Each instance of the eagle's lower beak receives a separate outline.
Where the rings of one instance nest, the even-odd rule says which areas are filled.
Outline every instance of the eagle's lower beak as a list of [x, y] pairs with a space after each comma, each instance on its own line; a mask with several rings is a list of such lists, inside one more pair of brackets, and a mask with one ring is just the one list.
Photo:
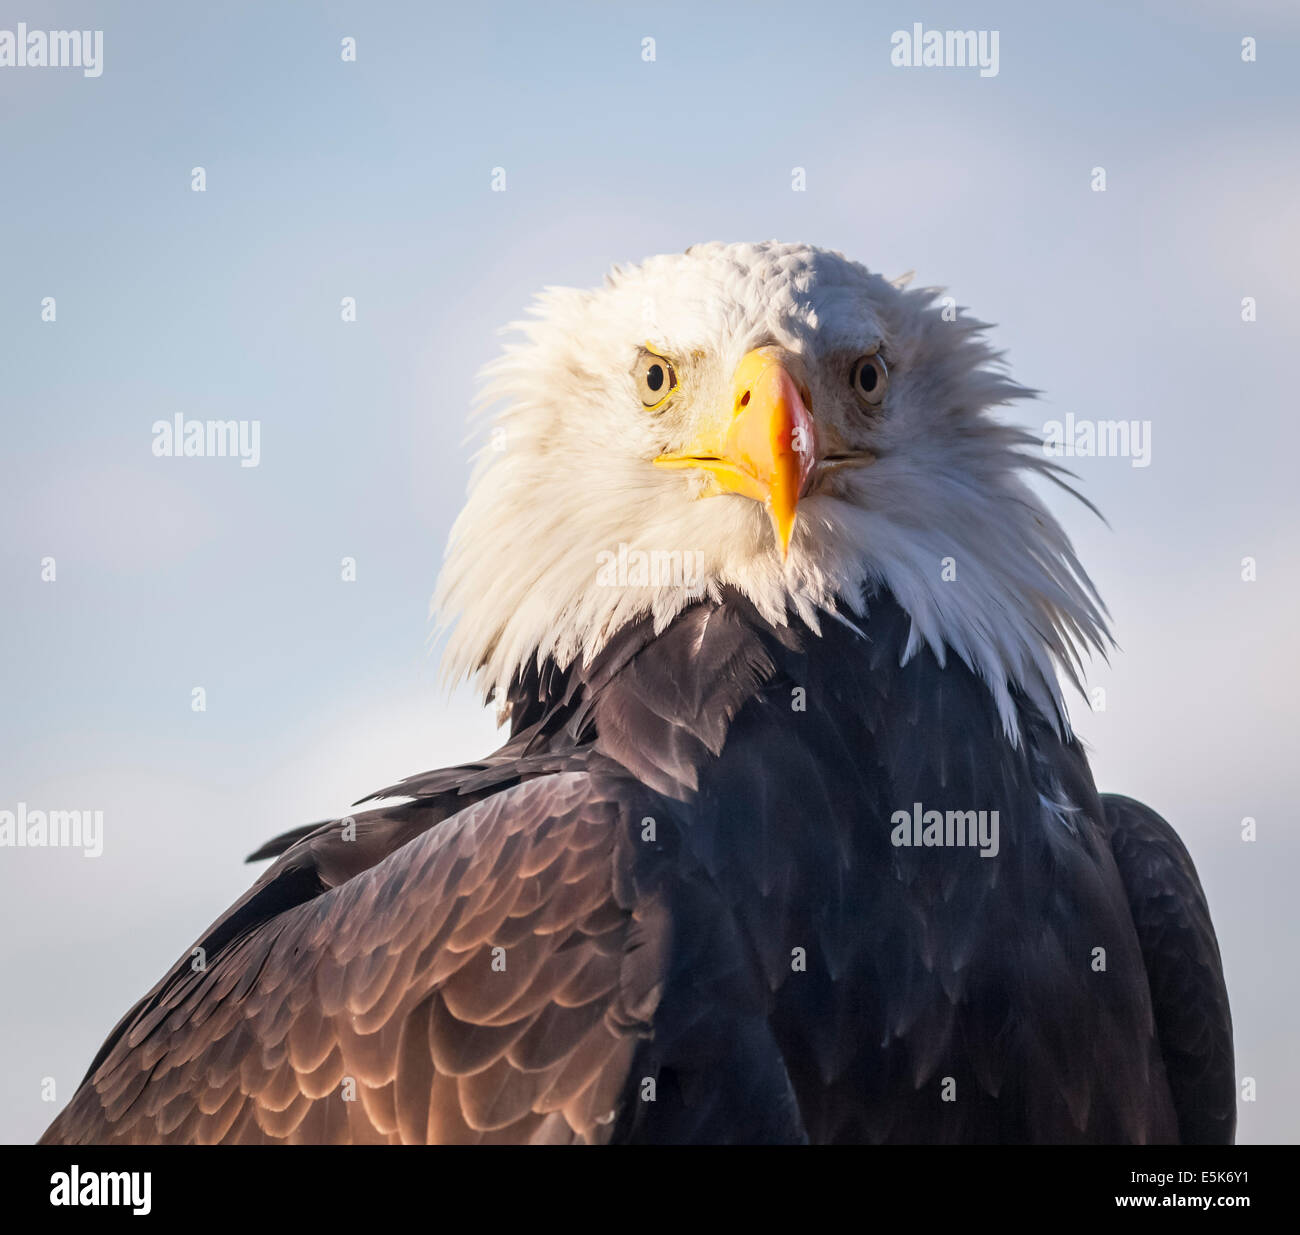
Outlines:
[[783, 558], [787, 554], [800, 499], [814, 464], [814, 426], [803, 393], [789, 371], [786, 354], [776, 347], [763, 347], [747, 353], [734, 373], [731, 404], [683, 453], [661, 455], [653, 462], [663, 468], [695, 468], [709, 473], [720, 491], [738, 494], [765, 503]]

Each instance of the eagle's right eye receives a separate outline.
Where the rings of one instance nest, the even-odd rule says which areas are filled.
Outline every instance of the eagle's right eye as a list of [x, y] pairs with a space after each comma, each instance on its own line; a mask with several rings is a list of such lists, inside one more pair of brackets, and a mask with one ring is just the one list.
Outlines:
[[648, 409], [654, 409], [665, 403], [678, 386], [677, 375], [671, 363], [666, 358], [642, 348], [633, 371], [642, 405]]

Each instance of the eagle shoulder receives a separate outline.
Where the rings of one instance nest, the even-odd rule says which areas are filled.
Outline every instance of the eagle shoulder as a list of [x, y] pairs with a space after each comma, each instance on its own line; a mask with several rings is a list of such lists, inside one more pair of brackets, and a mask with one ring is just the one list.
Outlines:
[[[118, 1026], [72, 1101], [41, 1139], [47, 1143], [156, 1142], [241, 1143], [602, 1141], [609, 1137], [634, 1053], [655, 1009], [668, 928], [656, 896], [638, 887], [629, 855], [631, 819], [617, 779], [568, 771], [527, 781], [474, 804], [331, 887], [290, 849], [244, 900], [203, 937], [216, 946], [199, 969], [186, 956]], [[279, 890], [288, 906], [266, 913], [280, 880], [316, 885]]]
[[1158, 1036], [1183, 1143], [1232, 1143], [1236, 1121], [1234, 1056], [1231, 1016], [1219, 949], [1205, 896], [1191, 858], [1173, 827], [1148, 807], [1126, 796], [1107, 794], [1101, 797], [1110, 844], [1128, 899], [1146, 968]]

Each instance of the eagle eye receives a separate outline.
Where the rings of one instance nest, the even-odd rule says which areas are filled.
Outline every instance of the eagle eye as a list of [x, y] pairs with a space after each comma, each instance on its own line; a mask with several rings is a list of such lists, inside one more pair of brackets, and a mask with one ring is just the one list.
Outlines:
[[855, 394], [861, 401], [870, 406], [877, 406], [883, 401], [889, 378], [888, 370], [883, 357], [878, 352], [858, 358], [854, 363], [850, 372], [850, 384]]
[[642, 348], [633, 371], [639, 396], [644, 407], [651, 409], [656, 408], [665, 402], [677, 388], [678, 378], [672, 365], [666, 358]]

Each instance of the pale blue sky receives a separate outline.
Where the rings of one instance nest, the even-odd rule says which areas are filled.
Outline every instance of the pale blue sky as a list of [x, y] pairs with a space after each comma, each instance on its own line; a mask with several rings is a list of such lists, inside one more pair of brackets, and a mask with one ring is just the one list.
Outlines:
[[[1258, 1101], [1241, 1106], [1242, 1140], [1298, 1140], [1295, 788], [1297, 552], [1295, 357], [1300, 288], [1300, 9], [1286, 3], [1036, 4], [343, 4], [0, 3], [0, 27], [102, 28], [105, 72], [0, 69], [0, 394], [7, 450], [0, 555], [6, 598], [0, 623], [0, 810], [19, 803], [105, 810], [105, 855], [1, 850], [0, 1139], [32, 1139], [52, 1116], [40, 1079], [54, 1076], [61, 1106], [114, 1020], [251, 880], [241, 856], [282, 828], [335, 813], [380, 783], [486, 751], [493, 728], [467, 696], [441, 693], [426, 611], [446, 534], [467, 482], [466, 410], [498, 329], [543, 285], [596, 283], [608, 265], [710, 239], [800, 239], [845, 251], [889, 276], [912, 269], [991, 322], [1018, 378], [1045, 394], [1017, 415], [1033, 427], [1066, 416], [1150, 420], [1153, 464], [1079, 460], [1082, 483], [1111, 526], [1054, 497], [1113, 613], [1121, 651], [1091, 679], [1108, 690], [1104, 714], [1074, 707], [1101, 786], [1142, 796], [1179, 826], [1200, 866], [1218, 925], [1236, 1017], [1239, 1073], [1257, 1078]], [[999, 30], [1000, 74], [890, 68], [890, 34], [919, 20], [928, 27]], [[150, 425], [175, 416], [261, 421], [261, 466], [153, 457]], [[1259, 39], [1258, 63], [1241, 63], [1241, 36]], [[360, 320], [343, 325], [338, 301], [356, 296]], [[358, 559], [358, 582], [338, 581], [342, 556]], [[1240, 842], [1242, 816], [1258, 818], [1259, 841]], [[1240, 581], [1243, 556], [1259, 559], [1258, 583]], [[358, 63], [340, 62], [342, 37], [358, 39]], [[1241, 323], [1241, 297], [1257, 298], [1258, 322]], [[58, 559], [57, 583], [40, 582], [42, 557]], [[193, 166], [207, 169], [207, 193], [189, 191]], [[189, 709], [194, 685], [208, 689], [207, 713]], [[1106, 167], [1107, 192], [1089, 190], [1092, 167]], [[45, 296], [57, 297], [57, 323], [39, 320]], [[793, 167], [806, 168], [807, 192], [791, 192]], [[657, 39], [656, 62], [641, 61], [642, 37]]]

